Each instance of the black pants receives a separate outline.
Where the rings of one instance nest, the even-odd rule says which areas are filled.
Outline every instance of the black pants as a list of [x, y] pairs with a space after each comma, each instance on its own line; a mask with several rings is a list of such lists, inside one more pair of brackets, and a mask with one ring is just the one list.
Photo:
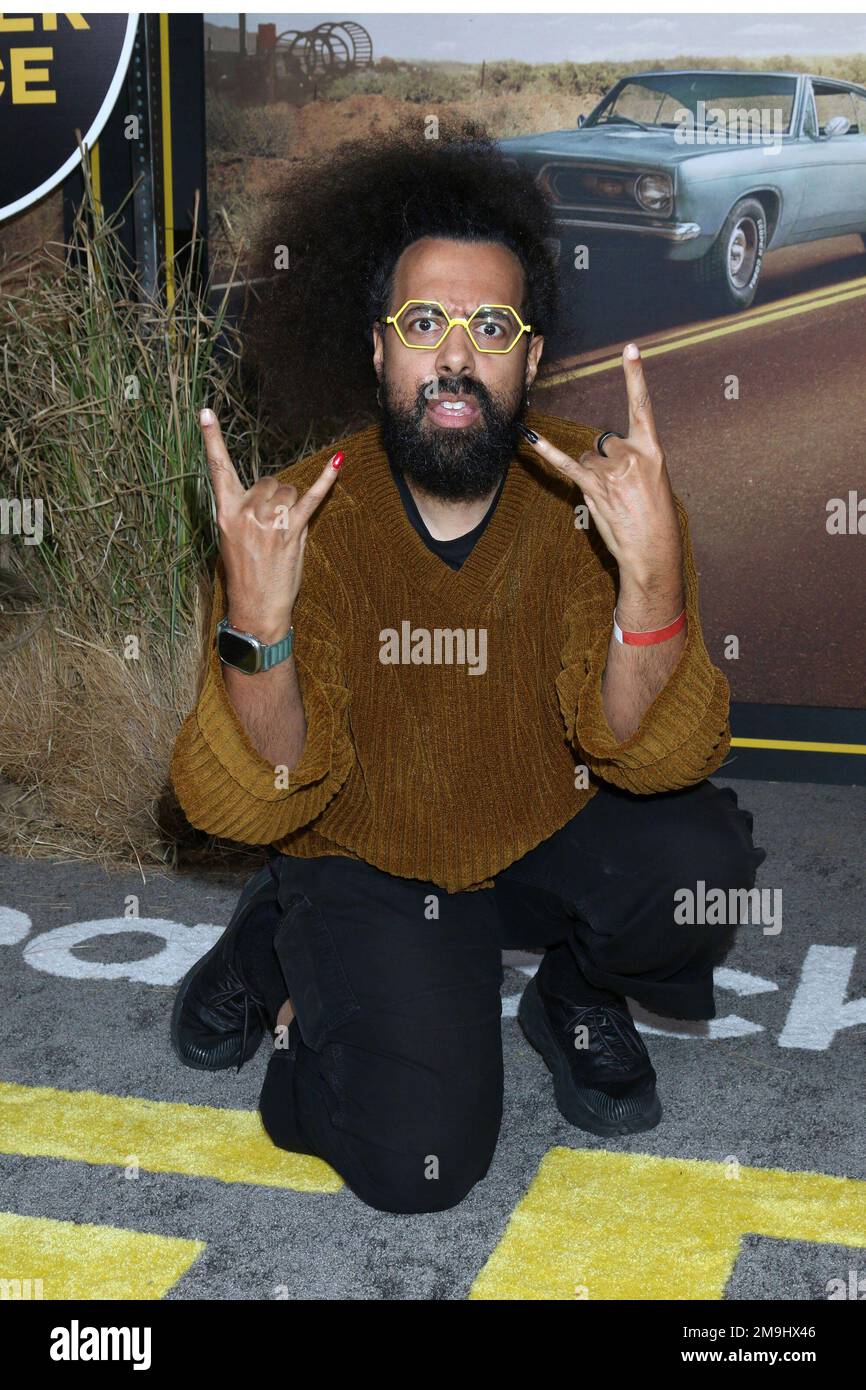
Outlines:
[[503, 947], [547, 948], [539, 970], [552, 983], [629, 996], [655, 1013], [682, 1019], [714, 1018], [712, 971], [731, 945], [737, 927], [676, 923], [674, 892], [685, 887], [751, 888], [766, 851], [752, 843], [752, 815], [739, 808], [735, 792], [706, 780], [691, 788], [650, 796], [636, 796], [605, 785], [566, 826], [497, 875], [494, 888], [449, 894], [428, 881], [396, 878], [368, 864], [337, 855], [305, 860], [271, 852], [271, 868], [278, 883], [272, 918], [288, 925], [277, 968], [288, 985], [296, 1017], [269, 1059], [260, 1101], [261, 1121], [276, 1146], [326, 1159], [362, 1201], [383, 1211], [408, 1214], [446, 1209], [457, 1204], [486, 1173], [494, 1154], [502, 1118], [503, 1074], [500, 991]]

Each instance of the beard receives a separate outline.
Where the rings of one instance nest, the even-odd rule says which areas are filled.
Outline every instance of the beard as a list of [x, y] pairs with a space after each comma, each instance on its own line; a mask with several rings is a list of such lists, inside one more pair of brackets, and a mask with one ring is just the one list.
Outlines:
[[422, 384], [413, 406], [395, 408], [388, 399], [388, 381], [384, 381], [381, 432], [384, 449], [394, 469], [413, 482], [423, 491], [438, 498], [456, 501], [474, 500], [487, 496], [500, 481], [519, 442], [515, 425], [525, 412], [527, 397], [525, 379], [516, 405], [509, 405], [494, 397], [481, 382], [461, 377], [438, 377], [438, 390], [443, 393], [466, 394], [474, 397], [481, 412], [481, 421], [462, 428], [438, 428], [434, 425], [425, 425], [429, 383]]

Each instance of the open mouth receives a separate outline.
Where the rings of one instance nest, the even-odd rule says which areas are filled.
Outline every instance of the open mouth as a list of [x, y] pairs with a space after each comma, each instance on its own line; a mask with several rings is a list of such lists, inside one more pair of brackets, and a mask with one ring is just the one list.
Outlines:
[[447, 428], [460, 428], [475, 423], [482, 415], [476, 399], [468, 395], [441, 394], [427, 403], [426, 414], [435, 424]]

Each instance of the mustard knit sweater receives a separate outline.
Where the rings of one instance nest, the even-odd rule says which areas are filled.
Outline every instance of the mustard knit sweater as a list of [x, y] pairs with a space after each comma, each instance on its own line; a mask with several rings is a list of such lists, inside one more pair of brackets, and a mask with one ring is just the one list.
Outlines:
[[[588, 530], [575, 527], [580, 490], [520, 443], [496, 509], [468, 559], [455, 572], [426, 547], [407, 517], [374, 425], [345, 438], [342, 474], [310, 522], [301, 587], [294, 611], [295, 655], [308, 729], [302, 758], [293, 771], [281, 775], [254, 748], [229, 698], [213, 641], [216, 625], [226, 612], [223, 568], [217, 564], [206, 675], [195, 706], [180, 728], [171, 759], [171, 780], [190, 823], [216, 835], [305, 857], [339, 854], [366, 861], [391, 874], [429, 881], [449, 892], [492, 886], [492, 876], [558, 830], [597, 794], [598, 778], [637, 794], [692, 786], [718, 769], [730, 748], [729, 684], [708, 657], [700, 626], [698, 585], [684, 506], [675, 493], [683, 541], [688, 637], [675, 669], [631, 736], [620, 742], [606, 723], [600, 694], [617, 594], [617, 567], [590, 518]], [[592, 444], [597, 430], [532, 410], [526, 421], [574, 457]], [[311, 485], [336, 445], [332, 445], [278, 475], [302, 491]], [[579, 767], [588, 768], [589, 786], [582, 786]]]

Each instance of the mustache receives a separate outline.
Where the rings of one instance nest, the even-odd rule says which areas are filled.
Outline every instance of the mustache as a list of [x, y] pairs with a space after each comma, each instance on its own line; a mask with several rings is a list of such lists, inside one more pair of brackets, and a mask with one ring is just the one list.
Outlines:
[[438, 377], [435, 391], [431, 390], [431, 382], [427, 381], [419, 387], [415, 413], [420, 417], [424, 412], [429, 401], [435, 399], [438, 394], [468, 395], [477, 397], [483, 409], [489, 409], [493, 402], [491, 394], [482, 383], [463, 377]]

